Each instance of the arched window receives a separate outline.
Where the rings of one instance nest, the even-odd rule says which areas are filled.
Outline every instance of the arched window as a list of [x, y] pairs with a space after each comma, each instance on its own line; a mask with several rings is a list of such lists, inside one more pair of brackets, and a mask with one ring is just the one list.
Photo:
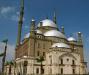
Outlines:
[[72, 65], [75, 65], [75, 61], [73, 59], [72, 61]]

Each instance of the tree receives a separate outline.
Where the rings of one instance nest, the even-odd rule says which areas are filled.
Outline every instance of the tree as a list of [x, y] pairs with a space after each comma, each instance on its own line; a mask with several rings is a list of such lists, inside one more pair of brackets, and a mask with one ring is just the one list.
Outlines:
[[42, 75], [44, 73], [43, 64], [42, 62], [44, 61], [44, 57], [42, 56], [41, 56], [36, 59], [38, 63], [39, 61], [41, 64], [40, 66], [41, 72]]
[[4, 56], [4, 53], [0, 53], [0, 57]]
[[4, 68], [6, 56], [7, 46], [8, 39], [4, 39], [6, 40], [1, 41], [7, 45], [5, 45], [5, 49], [3, 53], [2, 55], [1, 53], [1, 57], [3, 54], [2, 63], [2, 74], [4, 74]]

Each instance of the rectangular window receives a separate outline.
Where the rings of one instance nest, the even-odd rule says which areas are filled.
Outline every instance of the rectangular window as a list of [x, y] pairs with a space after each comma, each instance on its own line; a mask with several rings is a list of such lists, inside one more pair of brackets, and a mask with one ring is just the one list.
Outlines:
[[50, 62], [51, 66], [52, 64], [52, 56], [49, 56]]
[[45, 44], [43, 44], [43, 49], [45, 49]]
[[63, 59], [61, 59], [61, 64], [63, 64]]
[[40, 48], [40, 44], [38, 42], [38, 48]]
[[38, 50], [37, 52], [37, 56], [39, 56], [40, 52]]
[[45, 52], [43, 52], [43, 56], [45, 56]]
[[42, 74], [44, 74], [44, 69], [42, 69]]
[[39, 74], [39, 68], [36, 68], [36, 73]]
[[75, 74], [75, 69], [73, 69], [73, 74]]
[[63, 74], [63, 68], [61, 68], [61, 74]]

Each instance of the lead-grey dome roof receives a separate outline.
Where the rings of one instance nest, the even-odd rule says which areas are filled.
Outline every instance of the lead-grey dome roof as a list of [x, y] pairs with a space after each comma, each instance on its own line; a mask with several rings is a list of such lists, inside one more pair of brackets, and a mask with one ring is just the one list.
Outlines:
[[[43, 20], [40, 22], [42, 22], [42, 26], [48, 26], [57, 28], [57, 25], [52, 21], [48, 19]], [[40, 27], [40, 23], [39, 22], [38, 27]]]
[[68, 40], [69, 41], [75, 41], [77, 40], [73, 37], [69, 37]]
[[51, 46], [54, 47], [65, 48], [70, 48], [70, 46], [64, 43], [55, 43]]
[[65, 38], [66, 39], [65, 35], [60, 32], [61, 31], [55, 30], [51, 30], [46, 32], [45, 31], [44, 36], [52, 36], [56, 37]]

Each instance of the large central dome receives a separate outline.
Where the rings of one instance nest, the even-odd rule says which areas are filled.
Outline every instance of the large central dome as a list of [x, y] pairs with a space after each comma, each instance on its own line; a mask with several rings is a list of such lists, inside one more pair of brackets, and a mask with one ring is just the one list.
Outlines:
[[[48, 19], [44, 19], [46, 20], [40, 21], [42, 22], [42, 26], [46, 26], [53, 27], [57, 28], [57, 25], [52, 21]], [[38, 27], [40, 27], [40, 23], [39, 22]]]

